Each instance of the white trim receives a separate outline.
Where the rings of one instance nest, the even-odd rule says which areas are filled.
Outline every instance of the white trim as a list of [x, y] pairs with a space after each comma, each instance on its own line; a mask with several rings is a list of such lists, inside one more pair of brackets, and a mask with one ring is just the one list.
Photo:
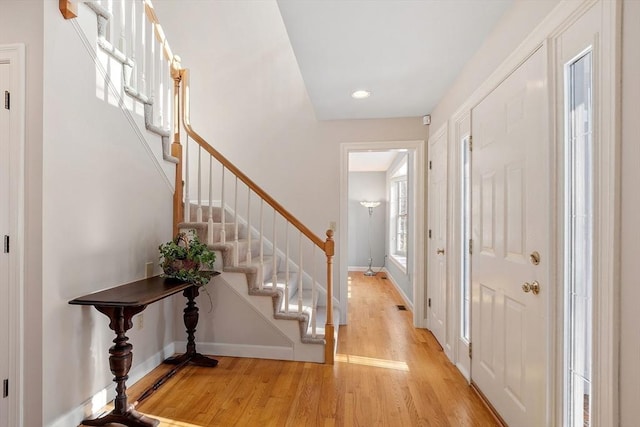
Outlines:
[[[470, 381], [470, 369], [471, 363], [468, 353], [460, 357], [460, 343], [462, 339], [460, 335], [461, 327], [462, 298], [460, 292], [462, 279], [461, 270], [463, 248], [461, 247], [462, 231], [461, 227], [463, 202], [462, 185], [462, 171], [461, 166], [463, 151], [462, 141], [471, 136], [471, 109], [459, 109], [449, 122], [449, 129], [448, 174], [449, 180], [448, 185], [450, 214], [448, 220], [453, 222], [448, 229], [448, 236], [449, 260], [454, 268], [449, 268], [448, 279], [452, 285], [452, 297], [450, 315], [448, 319], [453, 330], [453, 357], [452, 361], [464, 375], [466, 379]], [[462, 123], [468, 123], [468, 129], [461, 129]]]
[[401, 287], [397, 284], [393, 278], [392, 274], [385, 268], [382, 271], [386, 273], [386, 277], [388, 281], [392, 284], [397, 291], [401, 297], [405, 305], [413, 312], [414, 306], [413, 302], [409, 299], [409, 298]]
[[[79, 425], [82, 420], [95, 414], [110, 402], [112, 401], [116, 393], [115, 389], [115, 385], [112, 381], [110, 384], [97, 392], [78, 406], [59, 417], [47, 426], [50, 427], [66, 427]], [[167, 358], [175, 354], [176, 344], [180, 344], [175, 342], [169, 344], [149, 358], [133, 367], [130, 371], [127, 388], [134, 384], [157, 367]], [[133, 396], [128, 396], [130, 405], [133, 403]]]
[[[413, 286], [414, 301], [424, 301], [426, 287], [424, 259], [425, 251], [424, 233], [425, 223], [424, 205], [425, 195], [425, 142], [420, 140], [411, 141], [363, 142], [342, 143], [340, 149], [340, 215], [339, 240], [339, 272], [338, 283], [340, 287], [340, 300], [341, 324], [346, 324], [348, 320], [348, 301], [347, 297], [348, 255], [347, 245], [348, 235], [348, 180], [349, 152], [366, 151], [370, 150], [379, 151], [398, 149], [405, 149], [414, 150], [413, 161], [413, 171], [414, 187], [412, 205], [414, 238], [410, 244], [410, 252], [413, 256], [410, 264], [410, 275]], [[413, 313], [413, 322], [415, 327], [424, 327], [425, 323], [424, 304], [418, 303]]]
[[[431, 135], [431, 128], [429, 129], [428, 154], [428, 162], [431, 162], [431, 146], [433, 142], [445, 136], [445, 143], [447, 150], [447, 158], [448, 156], [448, 126], [449, 120], [447, 120]], [[448, 308], [451, 303], [449, 296], [449, 282], [448, 277], [450, 251], [448, 250], [450, 243], [448, 240], [446, 245], [445, 260], [446, 266], [445, 275], [447, 286], [447, 291], [445, 297], [445, 312], [449, 311]], [[432, 239], [427, 239], [426, 246], [425, 262], [428, 272], [430, 259], [429, 254], [437, 252], [433, 246]], [[431, 229], [430, 219], [428, 216], [429, 208], [431, 201], [428, 194], [427, 198], [426, 209], [427, 214], [425, 219], [427, 223], [427, 228]], [[425, 327], [431, 330], [430, 316], [431, 308], [427, 307], [426, 312]], [[429, 192], [429, 188], [431, 181], [431, 169], [427, 168], [426, 174], [427, 178], [426, 183], [427, 193]], [[444, 318], [444, 332], [445, 341], [448, 334], [449, 324], [448, 319]], [[447, 208], [445, 216], [447, 230], [450, 226], [450, 213]], [[429, 299], [429, 281], [427, 275], [426, 296]], [[452, 361], [451, 351], [445, 351], [447, 357]], [[447, 342], [441, 344], [443, 348], [450, 347]], [[449, 180], [448, 171], [448, 163], [443, 166], [447, 168], [447, 181]], [[450, 198], [447, 193], [447, 200]]]
[[[294, 350], [293, 346], [288, 347], [284, 346], [247, 345], [245, 344], [223, 343], [198, 342], [196, 343], [199, 353], [206, 354], [229, 357], [237, 357], [282, 360], [295, 360], [294, 355]], [[176, 344], [177, 348], [182, 348], [186, 345], [186, 341], [178, 341]]]
[[11, 164], [16, 166], [12, 170], [10, 179], [16, 184], [10, 188], [9, 197], [11, 201], [10, 205], [16, 208], [9, 214], [12, 255], [9, 262], [9, 348], [13, 350], [9, 354], [9, 377], [11, 388], [17, 397], [11, 400], [9, 407], [9, 425], [22, 426], [24, 421], [23, 405], [24, 399], [24, 281], [25, 266], [24, 255], [25, 247], [24, 243], [25, 229], [25, 142], [25, 82], [26, 78], [25, 49], [25, 44], [0, 45], [0, 61], [7, 61], [12, 64], [11, 101], [11, 109], [15, 114], [14, 121], [10, 122], [10, 150]]
[[403, 264], [398, 260], [398, 256], [393, 254], [392, 254], [388, 256], [389, 261], [393, 263], [400, 271], [406, 274], [407, 272], [406, 257], [402, 257], [405, 258], [405, 263]]
[[[557, 37], [594, 5], [600, 4], [602, 8], [602, 20], [601, 47], [613, 60], [602, 60], [601, 81], [603, 82], [601, 99], [606, 106], [601, 113], [601, 140], [609, 143], [600, 147], [599, 160], [596, 166], [599, 179], [596, 185], [603, 203], [596, 203], [600, 220], [597, 232], [597, 252], [593, 257], [599, 261], [595, 269], [596, 282], [608, 286], [598, 286], [598, 300], [594, 307], [599, 313], [594, 322], [597, 328], [594, 348], [598, 351], [594, 365], [594, 400], [593, 425], [618, 425], [619, 415], [618, 401], [619, 345], [619, 267], [618, 263], [619, 247], [620, 178], [619, 174], [620, 152], [620, 82], [618, 77], [620, 68], [620, 40], [621, 0], [584, 0], [580, 1], [561, 1], [536, 27], [487, 79], [464, 101], [452, 116], [456, 121], [476, 105], [497, 86], [549, 37]], [[547, 374], [555, 383], [562, 382], [558, 369], [562, 366], [561, 360], [562, 350], [560, 313], [557, 302], [549, 307], [555, 315], [550, 317], [551, 334], [549, 338], [550, 370]], [[553, 424], [561, 425], [562, 404], [561, 389], [550, 381], [547, 406], [550, 411], [548, 420], [553, 420]], [[555, 129], [555, 104], [551, 102], [551, 116], [550, 130]], [[551, 268], [557, 283], [562, 283], [560, 269]], [[558, 259], [557, 244], [551, 248]], [[455, 316], [459, 316], [459, 307], [451, 306], [456, 311]], [[459, 178], [449, 172], [449, 177], [455, 180]], [[556, 227], [557, 219], [554, 215], [552, 225]], [[549, 85], [554, 81], [552, 75]]]
[[[552, 36], [555, 49], [551, 58], [553, 62], [551, 77], [554, 84], [552, 94], [555, 100], [552, 120], [557, 156], [557, 201], [558, 211], [556, 220], [557, 236], [564, 236], [563, 215], [564, 131], [563, 79], [556, 74], [565, 67], [557, 51], [560, 37], [586, 14], [594, 8], [598, 8], [599, 28], [585, 27], [584, 41], [592, 46], [593, 57], [594, 125], [594, 224], [593, 307], [592, 416], [592, 425], [619, 425], [619, 343], [620, 335], [619, 314], [620, 196], [620, 81], [620, 58], [621, 2], [617, 0], [584, 1]], [[553, 421], [563, 423], [563, 351], [555, 351], [555, 383], [551, 384], [555, 399], [552, 398]], [[559, 285], [556, 297], [558, 301], [556, 311], [558, 320], [552, 345], [559, 350], [564, 348], [564, 291]], [[563, 239], [559, 239], [556, 247], [557, 255], [556, 283], [564, 283], [563, 256]]]

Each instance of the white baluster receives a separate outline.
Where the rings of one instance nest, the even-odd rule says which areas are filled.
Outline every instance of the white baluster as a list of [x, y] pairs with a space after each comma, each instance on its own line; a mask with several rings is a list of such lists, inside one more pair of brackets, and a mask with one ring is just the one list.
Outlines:
[[234, 258], [234, 266], [238, 266], [239, 251], [238, 244], [239, 244], [238, 239], [238, 178], [237, 175], [235, 179], [234, 200]]
[[264, 232], [264, 200], [260, 198], [260, 235], [259, 239], [260, 247], [259, 251], [260, 273], [259, 287], [261, 291], [263, 289], [264, 281]]
[[273, 217], [273, 231], [272, 254], [272, 265], [273, 269], [272, 274], [272, 286], [274, 290], [277, 286], [277, 233], [276, 224], [277, 212], [274, 208]]
[[107, 3], [107, 9], [111, 15], [111, 19], [109, 19], [106, 30], [105, 39], [113, 45], [115, 46], [114, 41], [115, 38], [114, 35], [116, 24], [117, 19], [118, 19], [116, 14], [114, 14], [114, 9], [113, 0], [109, 0]]
[[191, 222], [190, 205], [190, 172], [189, 149], [189, 138], [187, 134], [185, 145], [185, 169], [184, 174], [185, 178], [184, 197], [184, 222]]
[[297, 290], [298, 296], [298, 312], [302, 314], [303, 302], [303, 285], [302, 281], [303, 275], [303, 262], [302, 239], [303, 235], [300, 231], [299, 236], [299, 249], [298, 247], [299, 255], [298, 280], [298, 286]]
[[126, 1], [120, 1], [119, 16], [119, 25], [120, 23], [119, 32], [119, 37], [117, 45], [119, 50], [126, 55]]
[[289, 313], [289, 276], [290, 272], [289, 263], [290, 258], [289, 237], [289, 222], [287, 221], [285, 225], [285, 238], [286, 244], [285, 267], [285, 313]]
[[225, 226], [226, 219], [225, 196], [225, 168], [222, 164], [221, 188], [221, 202], [220, 206], [221, 212], [220, 211], [221, 217], [221, 223], [220, 242], [225, 245], [226, 241], [226, 224]]
[[149, 36], [151, 33], [148, 28], [152, 25], [146, 16], [144, 4], [140, 15], [141, 47], [141, 54], [139, 55], [141, 59], [139, 66], [137, 67], [139, 72], [139, 80], [138, 91], [146, 96], [149, 96], [146, 79], [147, 56], [149, 51]]
[[247, 252], [246, 261], [248, 266], [252, 261], [252, 257], [251, 248], [252, 240], [251, 217], [251, 189], [247, 186], [247, 219], [246, 223], [247, 229]]
[[136, 2], [132, 0], [131, 4], [129, 22], [130, 20], [129, 33], [129, 43], [130, 57], [134, 64], [134, 69], [133, 69], [128, 83], [130, 87], [131, 87], [138, 91], [137, 85], [137, 72], [136, 55], [138, 38], [136, 20], [137, 15], [136, 8]]
[[164, 125], [164, 101], [165, 95], [164, 91], [165, 73], [165, 64], [161, 48], [159, 50], [156, 65], [158, 68], [156, 88], [157, 89], [158, 97], [157, 104], [154, 105], [154, 110], [157, 110], [158, 118], [157, 122], [158, 126], [163, 127]]
[[197, 172], [196, 170], [197, 176], [197, 196], [198, 206], [196, 212], [196, 222], [201, 223], [203, 218], [202, 217], [203, 212], [202, 211], [202, 200], [201, 196], [202, 190], [202, 182], [201, 175], [202, 177], [201, 159], [202, 147], [198, 144], [198, 155]]
[[[148, 94], [153, 104], [153, 110], [157, 109], [155, 103], [156, 68], [155, 63], [157, 42], [155, 36], [155, 26], [151, 25], [150, 29], [148, 51], [149, 49], [149, 60], [147, 64], [148, 88]], [[155, 123], [155, 117], [152, 115], [150, 119], [152, 123]], [[155, 110], [154, 113], [155, 116]]]
[[316, 297], [316, 262], [317, 264], [316, 257], [316, 246], [314, 243], [312, 253], [312, 273], [311, 282], [312, 280], [311, 289], [312, 291], [311, 295], [312, 303], [311, 324], [312, 328], [312, 337], [315, 338], [316, 336], [316, 303], [315, 305]]
[[213, 191], [212, 186], [213, 164], [213, 157], [209, 156], [210, 161], [209, 168], [209, 197], [208, 195], [209, 200], [208, 205], [209, 203], [208, 216], [208, 225], [207, 229], [208, 231], [207, 240], [209, 245], [212, 245], [214, 242], [213, 224], [214, 226], [213, 217]]

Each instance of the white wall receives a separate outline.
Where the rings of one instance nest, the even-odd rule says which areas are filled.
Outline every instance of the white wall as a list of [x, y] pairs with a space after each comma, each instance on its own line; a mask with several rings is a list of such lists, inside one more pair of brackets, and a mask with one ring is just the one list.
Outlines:
[[[640, 2], [633, 0], [624, 0], [623, 5], [622, 30], [622, 92], [621, 191], [621, 210], [620, 225], [621, 245], [620, 268], [620, 322], [621, 326], [620, 359], [620, 426], [637, 426], [637, 405], [640, 388], [640, 337], [638, 325], [637, 303], [640, 299], [640, 289], [638, 281], [640, 266], [636, 258], [640, 252], [640, 224], [637, 219], [640, 208], [640, 192], [637, 187], [640, 182], [640, 146], [637, 139], [640, 134], [640, 122], [636, 119], [640, 114], [639, 100], [640, 96], [640, 59], [637, 43], [640, 38]], [[459, 107], [489, 75], [500, 62], [509, 54], [552, 8], [556, 1], [516, 2], [473, 58], [432, 114], [432, 124], [435, 129], [448, 120]]]
[[431, 114], [431, 129], [439, 129], [480, 85], [532, 31], [551, 10], [558, 4], [559, 0], [547, 0], [525, 1], [515, 0], [511, 8], [509, 8], [472, 58], [465, 66], [453, 85], [448, 90]]
[[[81, 295], [145, 277], [145, 262], [157, 261], [159, 244], [170, 239], [172, 231], [172, 191], [120, 109], [99, 98], [96, 91], [97, 74], [95, 65], [83, 46], [70, 21], [62, 19], [56, 2], [44, 2], [43, 152], [42, 249], [43, 256], [42, 309], [42, 346], [45, 350], [42, 393], [45, 397], [42, 405], [43, 422], [32, 426], [50, 425], [61, 416], [78, 407], [95, 393], [112, 384], [112, 376], [108, 367], [108, 351], [114, 336], [108, 325], [108, 319], [91, 307], [70, 306], [68, 301]], [[133, 345], [133, 369], [174, 341], [172, 300], [168, 299], [148, 307], [144, 313], [145, 325], [142, 331], [133, 330], [128, 334]], [[87, 8], [80, 6], [83, 18], [95, 22]], [[59, 420], [56, 425], [69, 425]], [[157, 137], [149, 136], [157, 144]]]
[[[386, 253], [385, 242], [385, 232], [387, 224], [386, 172], [350, 172], [349, 176], [348, 237], [348, 267], [367, 267], [369, 262], [369, 240], [371, 244], [372, 265], [377, 268], [382, 267], [384, 257]], [[373, 209], [371, 220], [369, 222], [369, 211], [359, 203], [364, 200], [371, 201], [381, 201], [380, 206]]]
[[25, 133], [26, 137], [25, 158], [25, 252], [24, 315], [24, 407], [31, 409], [24, 412], [25, 426], [42, 426], [42, 414], [39, 409], [42, 405], [42, 368], [43, 364], [42, 347], [42, 252], [41, 248], [42, 220], [42, 119], [43, 112], [42, 81], [43, 65], [42, 61], [43, 43], [43, 2], [15, 0], [4, 0], [1, 5], [0, 22], [0, 44], [25, 43], [26, 61], [26, 104]]
[[[330, 221], [339, 221], [339, 194], [340, 142], [425, 140], [427, 129], [418, 118], [379, 120], [317, 121], [275, 0], [218, 2], [156, 0], [153, 4], [174, 52], [182, 58], [182, 65], [191, 70], [191, 121], [195, 130], [319, 236], [324, 237]], [[338, 279], [341, 256], [336, 243], [335, 272], [336, 298], [340, 298]]]
[[638, 102], [640, 94], [640, 51], [637, 46], [640, 39], [640, 1], [626, 0], [623, 4], [622, 73], [622, 142], [621, 165], [622, 171], [621, 194], [621, 250], [620, 269], [621, 297], [620, 400], [621, 426], [629, 427], [637, 425], [638, 401], [640, 394], [640, 329], [638, 325], [638, 303], [640, 299], [640, 288], [639, 284], [640, 266], [638, 259], [640, 252], [640, 224], [638, 212], [640, 211], [640, 144], [638, 140], [640, 133], [640, 106]]

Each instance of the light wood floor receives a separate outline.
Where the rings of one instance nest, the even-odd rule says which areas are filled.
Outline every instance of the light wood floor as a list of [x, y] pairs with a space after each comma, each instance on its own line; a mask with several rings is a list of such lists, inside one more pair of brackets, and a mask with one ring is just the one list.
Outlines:
[[[412, 328], [411, 311], [399, 311], [395, 305], [404, 303], [382, 272], [371, 278], [355, 272], [349, 278], [349, 325], [340, 327], [336, 365], [328, 366], [311, 363], [220, 357], [218, 366], [214, 369], [187, 367], [169, 380], [163, 387], [137, 407], [139, 411], [161, 420], [161, 426], [204, 427], [217, 426], [493, 426], [497, 424], [457, 370], [447, 359], [434, 337], [426, 330]], [[161, 374], [170, 368], [161, 366], [129, 389], [129, 396], [134, 399]]]

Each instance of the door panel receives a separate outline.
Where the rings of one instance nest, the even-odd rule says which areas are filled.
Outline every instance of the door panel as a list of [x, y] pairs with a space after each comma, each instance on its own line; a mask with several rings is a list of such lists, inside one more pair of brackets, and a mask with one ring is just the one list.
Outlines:
[[[472, 380], [508, 424], [521, 427], [545, 425], [547, 418], [546, 398], [547, 348], [546, 332], [549, 288], [549, 240], [550, 207], [549, 157], [549, 142], [547, 118], [546, 49], [540, 48], [480, 103], [472, 111], [472, 131], [474, 146], [472, 154], [472, 235], [477, 249], [472, 256], [472, 340], [474, 352], [472, 360]], [[529, 254], [537, 250], [545, 261], [536, 266], [529, 262]], [[524, 291], [523, 284], [538, 282], [541, 290], [539, 294]]]
[[431, 168], [429, 172], [429, 228], [431, 232], [431, 239], [429, 239], [428, 260], [429, 269], [428, 278], [428, 297], [430, 301], [429, 314], [429, 328], [450, 358], [449, 350], [451, 346], [446, 342], [447, 290], [447, 283], [446, 274], [447, 270], [446, 257], [447, 225], [447, 132], [437, 132], [429, 146], [429, 156]]
[[[3, 98], [0, 108], [0, 242], [4, 243], [4, 235], [9, 235], [10, 183], [10, 148], [9, 144], [10, 128], [10, 110], [5, 109], [4, 102], [5, 90], [9, 90], [10, 64], [0, 62], [0, 93]], [[3, 380], [9, 378], [9, 327], [10, 323], [9, 314], [9, 255], [4, 253], [4, 247], [0, 251], [0, 427], [8, 427], [9, 399], [3, 397], [2, 392]]]

